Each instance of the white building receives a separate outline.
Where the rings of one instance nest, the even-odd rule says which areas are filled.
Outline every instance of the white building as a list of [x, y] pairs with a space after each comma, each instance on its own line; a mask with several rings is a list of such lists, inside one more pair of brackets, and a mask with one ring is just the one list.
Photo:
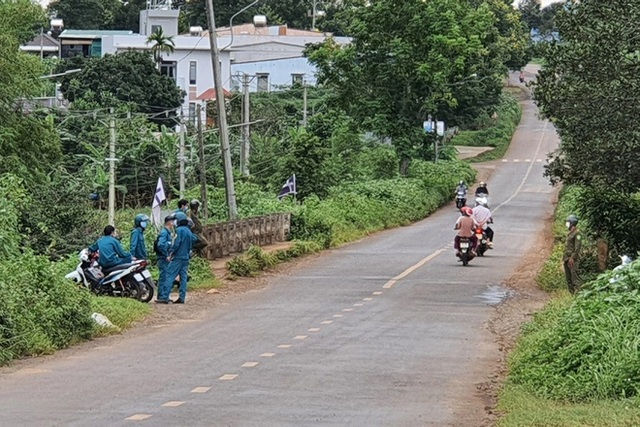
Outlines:
[[[234, 26], [232, 35], [228, 27], [217, 29], [223, 84], [225, 90], [239, 90], [241, 86], [241, 74], [250, 75], [250, 91], [270, 91], [297, 83], [315, 84], [315, 69], [302, 55], [307, 44], [321, 42], [332, 35], [310, 31], [289, 29], [285, 26], [261, 26], [258, 18], [257, 25], [249, 24]], [[141, 13], [141, 34], [125, 35], [107, 35], [102, 38], [102, 55], [132, 50], [151, 50], [151, 45], [147, 44], [147, 34], [160, 26], [167, 35], [172, 35], [175, 46], [174, 52], [163, 55], [161, 72], [176, 79], [177, 84], [186, 94], [183, 106], [183, 115], [195, 120], [196, 105], [205, 103], [215, 98], [210, 49], [209, 35], [199, 27], [193, 27], [188, 35], [176, 35], [171, 33], [178, 27], [168, 22], [167, 10], [148, 10]], [[340, 43], [349, 43], [349, 38], [335, 38]], [[154, 14], [159, 14], [154, 22]], [[175, 18], [177, 24], [177, 12]]]

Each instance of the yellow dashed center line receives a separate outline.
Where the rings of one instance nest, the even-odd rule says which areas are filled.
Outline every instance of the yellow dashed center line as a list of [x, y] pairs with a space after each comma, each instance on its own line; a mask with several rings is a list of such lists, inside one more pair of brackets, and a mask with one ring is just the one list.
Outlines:
[[152, 414], [136, 414], [126, 418], [126, 420], [137, 421], [141, 421], [149, 418], [152, 417]]
[[218, 379], [224, 381], [228, 381], [233, 380], [239, 376], [236, 374], [226, 374], [222, 376]]
[[309, 336], [305, 335], [300, 335], [296, 336], [292, 339], [299, 340], [303, 340], [307, 338]]
[[382, 295], [383, 293], [384, 292], [377, 291], [372, 293], [374, 295]]
[[344, 316], [341, 314], [334, 314], [333, 317], [336, 318], [340, 318]]
[[374, 298], [368, 297], [367, 298], [363, 298], [363, 301], [370, 301]]
[[324, 325], [328, 325], [333, 323], [333, 321], [329, 320], [324, 320], [326, 321], [322, 321], [321, 324]]
[[341, 311], [346, 312], [350, 312], [354, 310], [351, 308], [346, 308]]
[[310, 328], [309, 327], [308, 332], [316, 332], [320, 331], [320, 328]]
[[186, 402], [182, 401], [170, 401], [160, 406], [165, 407], [177, 407], [182, 405]]
[[260, 357], [272, 357], [276, 355], [276, 353], [264, 353], [260, 354]]
[[292, 345], [290, 344], [282, 344], [277, 346], [279, 347], [277, 348], [281, 348], [284, 349], [292, 347]]
[[249, 368], [251, 368], [256, 366], [260, 363], [256, 362], [247, 362], [243, 364], [242, 367]]
[[365, 304], [358, 303], [353, 304], [354, 307], [361, 307]]
[[191, 389], [191, 393], [204, 393], [208, 392], [211, 388], [212, 387], [197, 387], [192, 390]]

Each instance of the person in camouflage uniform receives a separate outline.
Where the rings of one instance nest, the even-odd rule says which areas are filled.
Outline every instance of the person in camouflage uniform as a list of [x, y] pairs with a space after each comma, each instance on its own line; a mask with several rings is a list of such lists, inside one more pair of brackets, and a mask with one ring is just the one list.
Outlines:
[[580, 289], [580, 279], [578, 275], [578, 265], [581, 246], [581, 235], [577, 227], [578, 219], [575, 215], [569, 215], [566, 222], [566, 225], [569, 231], [566, 239], [565, 248], [563, 256], [563, 263], [568, 289], [573, 295]]
[[204, 248], [208, 246], [208, 242], [203, 234], [203, 227], [198, 217], [198, 211], [200, 203], [197, 199], [193, 199], [189, 204], [190, 208], [189, 217], [192, 220], [193, 224], [191, 231], [197, 236], [198, 240], [193, 246], [193, 250], [196, 254], [201, 255]]

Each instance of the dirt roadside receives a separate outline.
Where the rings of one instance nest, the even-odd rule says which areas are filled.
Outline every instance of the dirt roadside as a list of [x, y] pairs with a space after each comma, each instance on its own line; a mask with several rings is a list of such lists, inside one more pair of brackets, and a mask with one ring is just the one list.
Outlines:
[[[482, 421], [478, 420], [477, 427], [491, 427], [495, 425], [500, 416], [496, 409], [499, 394], [507, 374], [507, 356], [514, 347], [523, 324], [531, 320], [533, 315], [544, 307], [551, 297], [537, 286], [535, 278], [550, 254], [553, 246], [553, 235], [552, 231], [553, 215], [544, 219], [545, 224], [534, 245], [529, 252], [526, 258], [522, 260], [514, 272], [502, 285], [510, 291], [509, 296], [504, 302], [496, 306], [485, 326], [492, 335], [499, 355], [486, 380], [476, 384], [477, 396], [484, 402], [485, 415]], [[478, 172], [478, 180], [488, 181], [496, 166], [495, 161], [474, 165]], [[557, 194], [553, 204], [557, 205]]]

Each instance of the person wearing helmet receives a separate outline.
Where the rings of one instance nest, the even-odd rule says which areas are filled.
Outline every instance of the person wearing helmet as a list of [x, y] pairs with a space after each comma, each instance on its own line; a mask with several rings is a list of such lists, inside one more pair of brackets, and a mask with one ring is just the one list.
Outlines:
[[188, 276], [188, 271], [193, 244], [197, 241], [197, 237], [192, 233], [188, 226], [189, 220], [186, 214], [181, 211], [175, 214], [177, 228], [176, 229], [176, 235], [169, 251], [169, 264], [164, 285], [170, 290], [175, 277], [180, 276], [179, 298], [172, 303], [185, 304]]
[[103, 269], [108, 270], [112, 269], [118, 266], [131, 263], [132, 259], [131, 254], [123, 249], [119, 240], [115, 237], [116, 233], [115, 227], [109, 225], [105, 227], [103, 233], [104, 235], [93, 245], [89, 247], [89, 252], [94, 252], [99, 251], [98, 263]]
[[482, 227], [487, 236], [487, 246], [489, 249], [493, 249], [493, 241], [494, 233], [489, 224], [493, 224], [492, 214], [490, 210], [487, 206], [486, 198], [482, 197], [479, 197], [475, 199], [476, 205], [472, 211], [472, 216], [475, 221], [478, 225]]
[[474, 256], [477, 243], [477, 239], [475, 235], [475, 228], [477, 225], [472, 216], [474, 211], [470, 208], [465, 206], [460, 209], [461, 215], [458, 219], [453, 230], [459, 230], [454, 240], [454, 248], [458, 253], [460, 249], [460, 238], [469, 238], [471, 245], [471, 250]]
[[174, 227], [175, 216], [173, 214], [165, 217], [164, 222], [164, 226], [159, 235], [154, 246], [154, 250], [157, 256], [158, 262], [159, 274], [157, 303], [166, 304], [172, 303], [169, 298], [172, 285], [172, 281], [167, 280], [169, 263], [169, 256], [172, 243], [172, 231]]
[[460, 180], [456, 188], [456, 194], [462, 193], [465, 195], [466, 195], [468, 188], [464, 182], [463, 180]]
[[145, 243], [144, 232], [148, 226], [149, 222], [149, 217], [145, 214], [137, 214], [134, 220], [134, 228], [131, 232], [130, 237], [130, 251], [134, 259], [148, 259], [148, 256]]
[[577, 216], [572, 214], [567, 217], [566, 226], [568, 230], [563, 257], [563, 262], [568, 289], [572, 295], [574, 294], [579, 290], [581, 282], [578, 274], [578, 264], [581, 247], [581, 235], [577, 227], [578, 223], [578, 219]]
[[193, 249], [196, 254], [201, 254], [203, 249], [208, 246], [208, 242], [203, 234], [203, 227], [198, 217], [198, 214], [200, 203], [197, 199], [192, 199], [189, 205], [190, 207], [189, 218], [193, 221], [193, 226], [191, 230], [196, 236], [198, 240], [194, 245]]
[[480, 183], [475, 192], [475, 196], [478, 197], [482, 197], [482, 195], [487, 196], [489, 196], [489, 192], [488, 191], [486, 182], [480, 182]]

